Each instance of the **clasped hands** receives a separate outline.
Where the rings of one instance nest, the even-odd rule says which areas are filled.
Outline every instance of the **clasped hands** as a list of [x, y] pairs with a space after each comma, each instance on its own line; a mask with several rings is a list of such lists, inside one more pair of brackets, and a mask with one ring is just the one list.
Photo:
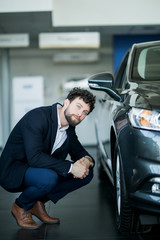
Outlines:
[[86, 177], [89, 173], [89, 169], [92, 165], [93, 167], [93, 163], [86, 157], [84, 157], [80, 159], [75, 162], [72, 166], [71, 173], [73, 174], [74, 178], [78, 178], [82, 179]]

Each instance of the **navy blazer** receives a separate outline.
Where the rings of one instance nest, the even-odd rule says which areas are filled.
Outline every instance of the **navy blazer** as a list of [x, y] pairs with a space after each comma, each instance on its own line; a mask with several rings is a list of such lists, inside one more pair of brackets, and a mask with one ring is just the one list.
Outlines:
[[59, 175], [65, 176], [67, 175], [71, 165], [70, 161], [66, 160], [67, 155], [70, 154], [72, 160], [75, 161], [86, 155], [90, 155], [83, 147], [80, 143], [75, 132], [75, 127], [70, 126], [67, 130], [67, 138], [61, 147], [58, 149], [51, 155], [52, 148], [56, 137], [57, 129], [58, 125], [57, 112], [57, 104], [53, 104], [55, 105], [44, 107], [40, 107], [32, 110], [25, 115], [17, 124], [12, 131], [8, 139], [0, 158], [0, 185], [7, 190], [14, 192], [22, 190], [24, 174], [28, 167], [34, 167], [47, 168], [55, 170]]

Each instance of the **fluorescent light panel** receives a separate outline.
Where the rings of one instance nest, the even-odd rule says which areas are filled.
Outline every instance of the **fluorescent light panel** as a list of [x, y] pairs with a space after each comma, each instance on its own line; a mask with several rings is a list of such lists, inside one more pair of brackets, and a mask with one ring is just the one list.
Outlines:
[[99, 32], [77, 32], [73, 33], [40, 33], [39, 36], [39, 46], [41, 49], [50, 48], [99, 48], [100, 46], [100, 36]]
[[53, 58], [53, 62], [56, 63], [94, 63], [99, 61], [99, 52], [98, 52], [95, 50], [91, 50], [91, 52], [89, 51], [82, 52], [78, 51], [74, 52], [62, 52], [54, 53]]
[[22, 47], [28, 47], [29, 45], [29, 34], [0, 34], [0, 48], [12, 48], [17, 47], [15, 48]]

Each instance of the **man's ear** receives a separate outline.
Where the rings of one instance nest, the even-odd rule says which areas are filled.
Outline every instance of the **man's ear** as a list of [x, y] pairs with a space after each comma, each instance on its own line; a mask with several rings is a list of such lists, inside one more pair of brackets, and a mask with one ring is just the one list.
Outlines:
[[68, 107], [70, 103], [69, 99], [65, 99], [64, 103], [64, 107]]

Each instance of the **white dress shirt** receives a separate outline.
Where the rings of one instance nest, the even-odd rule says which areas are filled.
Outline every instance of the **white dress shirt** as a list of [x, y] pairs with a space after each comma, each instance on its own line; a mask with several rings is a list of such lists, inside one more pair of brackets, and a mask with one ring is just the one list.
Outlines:
[[[69, 127], [69, 125], [64, 127], [61, 127], [61, 125], [59, 115], [58, 108], [59, 108], [63, 107], [61, 105], [57, 105], [57, 109], [58, 125], [57, 132], [54, 144], [53, 145], [51, 153], [52, 155], [56, 150], [56, 149], [60, 148], [65, 141], [67, 137], [67, 135], [66, 131]], [[70, 173], [72, 168], [72, 163], [71, 166], [68, 173]], [[89, 156], [85, 156], [91, 159], [92, 160]]]
[[57, 105], [57, 111], [58, 121], [58, 125], [57, 132], [54, 144], [52, 148], [52, 150], [51, 154], [53, 154], [56, 150], [56, 149], [60, 148], [65, 141], [67, 137], [67, 135], [66, 131], [69, 127], [69, 125], [64, 127], [61, 127], [61, 125], [59, 115], [58, 108], [61, 108], [61, 105]]

